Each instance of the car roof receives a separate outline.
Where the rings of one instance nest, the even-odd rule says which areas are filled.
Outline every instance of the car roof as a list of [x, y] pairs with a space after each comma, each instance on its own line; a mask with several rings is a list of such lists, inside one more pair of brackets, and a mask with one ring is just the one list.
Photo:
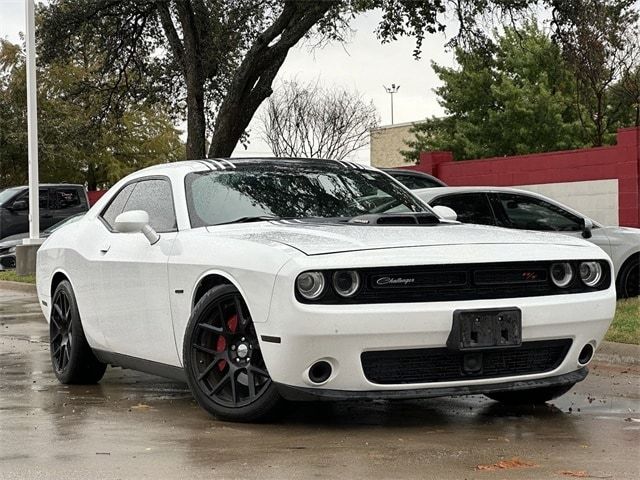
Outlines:
[[[38, 188], [45, 187], [77, 187], [84, 188], [84, 185], [80, 184], [62, 183], [40, 183]], [[22, 189], [30, 187], [27, 185], [18, 185], [20, 186], [8, 187], [5, 189]]]
[[382, 171], [392, 174], [411, 176], [416, 177], [427, 178], [442, 185], [443, 186], [447, 186], [444, 182], [435, 176], [424, 172], [413, 170], [401, 168], [383, 168]]
[[465, 186], [455, 187], [447, 186], [435, 190], [430, 188], [418, 189], [414, 190], [414, 193], [426, 197], [430, 197], [430, 199], [444, 195], [451, 194], [482, 192], [501, 192], [520, 193], [538, 196], [542, 196], [538, 193], [527, 190], [510, 187], [482, 186]]
[[228, 157], [226, 158], [216, 158], [193, 160], [189, 160], [158, 164], [150, 166], [136, 172], [146, 174], [159, 173], [168, 169], [184, 170], [190, 172], [203, 171], [210, 170], [210, 171], [231, 169], [241, 166], [295, 165], [313, 165], [327, 167], [332, 167], [362, 170], [379, 170], [370, 166], [348, 161], [341, 161], [328, 159], [308, 158], [250, 157]]

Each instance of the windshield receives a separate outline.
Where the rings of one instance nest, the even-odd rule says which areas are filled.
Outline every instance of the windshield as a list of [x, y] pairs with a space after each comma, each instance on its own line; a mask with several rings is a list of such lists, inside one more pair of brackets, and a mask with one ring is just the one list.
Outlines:
[[237, 170], [192, 173], [186, 176], [185, 183], [189, 213], [192, 227], [206, 226], [227, 223], [260, 217], [295, 218], [326, 218], [343, 219], [366, 214], [403, 213], [419, 212], [430, 213], [429, 209], [384, 174], [376, 171], [349, 169], [327, 161], [327, 165], [309, 164], [275, 165], [271, 163], [263, 165], [238, 166]]
[[20, 192], [21, 189], [17, 188], [7, 188], [7, 189], [0, 191], [0, 205], [4, 205], [7, 201], [13, 198], [16, 194]]

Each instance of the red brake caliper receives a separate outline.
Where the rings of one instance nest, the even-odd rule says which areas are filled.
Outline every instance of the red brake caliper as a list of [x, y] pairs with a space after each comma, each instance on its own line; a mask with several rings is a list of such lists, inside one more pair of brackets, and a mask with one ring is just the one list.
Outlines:
[[[238, 322], [238, 317], [236, 313], [227, 320], [227, 326], [230, 332], [235, 333], [237, 328]], [[217, 340], [216, 347], [216, 352], [221, 352], [225, 350], [227, 346], [225, 338], [223, 336], [219, 336]], [[223, 371], [227, 364], [227, 360], [221, 360], [218, 364], [219, 371]]]

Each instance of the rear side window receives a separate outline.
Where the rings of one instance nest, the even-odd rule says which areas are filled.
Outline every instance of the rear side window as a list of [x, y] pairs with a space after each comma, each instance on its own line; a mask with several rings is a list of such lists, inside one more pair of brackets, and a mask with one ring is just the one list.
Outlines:
[[63, 210], [81, 207], [83, 203], [81, 199], [80, 193], [79, 189], [75, 188], [57, 188], [54, 192], [53, 203], [52, 207], [56, 209]]
[[409, 175], [397, 174], [393, 174], [391, 175], [405, 186], [410, 189], [416, 189], [429, 188], [440, 187], [441, 185], [435, 181], [425, 177], [421, 177]]
[[447, 195], [436, 199], [429, 203], [433, 206], [439, 205], [448, 207], [454, 210], [457, 215], [457, 220], [463, 223], [467, 223], [487, 225], [495, 225], [496, 223], [492, 208], [487, 197], [484, 193], [467, 193], [463, 194]]
[[128, 185], [121, 190], [103, 213], [102, 217], [107, 224], [113, 229], [116, 217], [123, 212], [135, 210], [142, 210], [148, 212], [150, 224], [158, 233], [176, 231], [176, 221], [170, 182], [164, 179], [146, 179]]

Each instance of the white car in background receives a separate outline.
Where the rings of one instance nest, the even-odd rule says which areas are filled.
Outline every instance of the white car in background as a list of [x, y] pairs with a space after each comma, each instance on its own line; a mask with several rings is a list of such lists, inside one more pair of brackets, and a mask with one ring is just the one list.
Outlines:
[[609, 258], [600, 248], [581, 239], [511, 231], [445, 221], [386, 174], [372, 168], [328, 160], [218, 159], [157, 165], [137, 172], [116, 183], [83, 218], [52, 234], [37, 252], [37, 289], [42, 308], [50, 327], [51, 359], [56, 376], [62, 383], [94, 383], [101, 379], [108, 363], [187, 381], [196, 400], [207, 411], [227, 420], [250, 421], [268, 414], [281, 399], [411, 398], [482, 393], [502, 402], [541, 403], [563, 394], [587, 375], [587, 366], [613, 318], [616, 303]]
[[444, 187], [436, 189], [422, 189], [413, 191], [418, 197], [432, 206], [446, 206], [455, 211], [457, 218], [461, 222], [527, 230], [554, 232], [587, 239], [602, 248], [613, 260], [618, 296], [624, 298], [640, 295], [640, 229], [625, 227], [604, 226], [571, 208], [543, 195], [519, 189], [504, 187]]

